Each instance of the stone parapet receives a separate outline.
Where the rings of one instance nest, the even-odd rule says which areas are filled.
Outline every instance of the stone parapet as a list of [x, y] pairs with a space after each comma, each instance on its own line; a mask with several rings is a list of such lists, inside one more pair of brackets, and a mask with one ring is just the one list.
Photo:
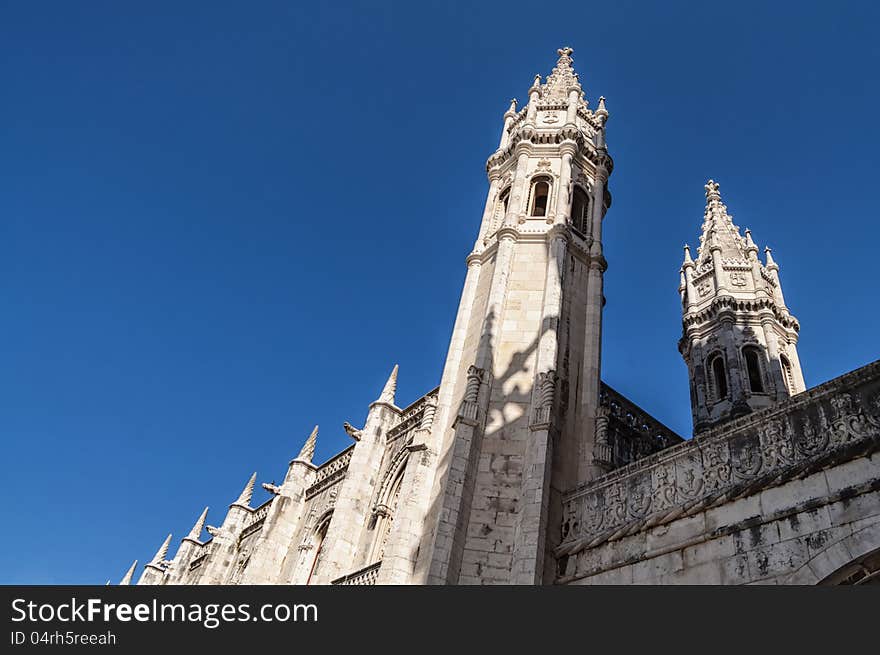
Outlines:
[[771, 408], [754, 413], [703, 433], [698, 437], [616, 470], [568, 493], [564, 499], [563, 540], [554, 552], [559, 558], [724, 504], [845, 461], [880, 450], [880, 364], [880, 360], [795, 396]]

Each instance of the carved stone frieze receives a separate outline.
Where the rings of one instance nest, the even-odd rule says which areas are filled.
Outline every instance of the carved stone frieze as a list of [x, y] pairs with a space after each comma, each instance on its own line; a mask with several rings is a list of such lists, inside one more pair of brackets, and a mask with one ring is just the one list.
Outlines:
[[566, 555], [648, 526], [657, 525], [748, 494], [786, 478], [843, 459], [880, 449], [880, 361], [796, 396], [776, 406], [736, 420], [610, 473], [568, 494], [564, 500], [563, 542], [557, 549], [557, 555]]

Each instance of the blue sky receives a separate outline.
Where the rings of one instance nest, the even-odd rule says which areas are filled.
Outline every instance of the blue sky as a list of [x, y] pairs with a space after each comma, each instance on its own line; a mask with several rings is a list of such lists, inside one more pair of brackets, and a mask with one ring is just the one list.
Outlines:
[[614, 203], [605, 221], [606, 291], [603, 378], [684, 435], [691, 427], [686, 370], [676, 348], [681, 326], [677, 289], [682, 243], [697, 241], [707, 177], [717, 180], [734, 221], [774, 248], [788, 304], [801, 323], [800, 355], [809, 387], [878, 358], [876, 208], [878, 10], [870, 3], [571, 3], [565, 15], [535, 15], [535, 3], [210, 3], [30, 2], [0, 6], [0, 430], [4, 449], [0, 583], [100, 583], [118, 580], [133, 559], [148, 560], [168, 532], [184, 536], [205, 504], [213, 507], [208, 522], [218, 524], [254, 469], [263, 481], [279, 480], [315, 422], [322, 426], [315, 459], [322, 461], [349, 443], [340, 425], [361, 422], [394, 363], [401, 364], [397, 403], [405, 405], [438, 383], [470, 249], [486, 197], [485, 160], [495, 148], [510, 97], [523, 101], [534, 74], [550, 72], [559, 46], [570, 45], [589, 100], [607, 96]]

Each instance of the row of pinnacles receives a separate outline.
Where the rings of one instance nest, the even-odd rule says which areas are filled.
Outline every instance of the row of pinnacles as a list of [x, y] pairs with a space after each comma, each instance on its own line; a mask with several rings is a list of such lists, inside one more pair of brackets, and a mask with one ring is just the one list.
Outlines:
[[[372, 403], [363, 430], [346, 423], [342, 426], [355, 443], [319, 467], [313, 463], [318, 434], [317, 424], [295, 458], [290, 463], [282, 485], [263, 483], [262, 487], [272, 495], [257, 508], [251, 505], [258, 474], [254, 472], [218, 527], [206, 524], [209, 508], [205, 506], [189, 534], [182, 539], [174, 558], [168, 558], [172, 535], [168, 535], [150, 562], [146, 564], [137, 585], [186, 584], [250, 584], [273, 583], [305, 584], [321, 581], [327, 583], [341, 568], [332, 566], [333, 561], [348, 561], [366, 540], [371, 557], [379, 557], [390, 530], [390, 519], [399, 494], [401, 454], [413, 451], [413, 438], [430, 430], [436, 406], [436, 389], [403, 410], [394, 404], [399, 368], [395, 365], [378, 399]], [[356, 515], [360, 499], [375, 497], [366, 525]], [[388, 444], [398, 451], [380, 476], [376, 475]], [[120, 582], [121, 586], [132, 584], [137, 567], [135, 560]], [[341, 481], [348, 480], [348, 493], [340, 494]], [[339, 534], [330, 534], [330, 515]], [[349, 475], [355, 469], [371, 474]], [[202, 531], [207, 531], [209, 538], [202, 541]], [[290, 547], [298, 537], [300, 542], [297, 548]]]

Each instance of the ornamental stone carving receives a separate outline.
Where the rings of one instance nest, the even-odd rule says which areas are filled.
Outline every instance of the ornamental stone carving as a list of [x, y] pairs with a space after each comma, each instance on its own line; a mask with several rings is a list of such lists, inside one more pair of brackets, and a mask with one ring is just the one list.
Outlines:
[[468, 368], [467, 375], [467, 379], [464, 397], [460, 406], [458, 416], [460, 420], [470, 424], [476, 424], [478, 413], [478, 400], [480, 387], [485, 376], [485, 370], [472, 365]]
[[564, 540], [557, 550], [557, 556], [567, 555], [648, 526], [658, 525], [755, 492], [761, 488], [827, 465], [839, 458], [843, 460], [880, 447], [880, 361], [777, 405], [708, 431], [696, 438], [664, 450], [633, 465], [612, 472], [568, 494], [564, 501]]
[[539, 373], [535, 390], [535, 394], [536, 406], [535, 406], [531, 424], [531, 429], [540, 429], [545, 428], [549, 425], [556, 386], [558, 378], [554, 370]]

